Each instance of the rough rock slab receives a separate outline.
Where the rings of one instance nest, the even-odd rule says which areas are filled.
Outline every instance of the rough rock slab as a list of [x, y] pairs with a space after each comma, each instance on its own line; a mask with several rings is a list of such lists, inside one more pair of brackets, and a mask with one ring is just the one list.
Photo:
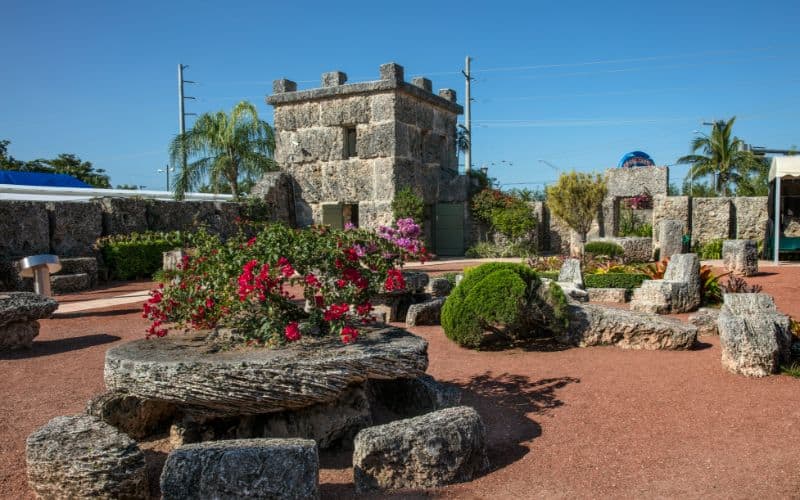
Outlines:
[[700, 304], [700, 291], [701, 287], [699, 274], [700, 264], [697, 254], [688, 253], [686, 254], [676, 254], [672, 256], [668, 264], [663, 277], [664, 281], [669, 281], [681, 283], [685, 283], [687, 287], [680, 287], [678, 294], [672, 297], [671, 311], [675, 313], [688, 312], [696, 309]]
[[406, 284], [406, 290], [413, 293], [424, 292], [425, 287], [428, 285], [430, 279], [427, 273], [423, 272], [403, 271], [402, 274]]
[[373, 380], [369, 382], [371, 405], [381, 405], [404, 418], [413, 417], [459, 405], [461, 401], [461, 391], [456, 387], [449, 385], [442, 384], [429, 375], [424, 375], [418, 378], [410, 379], [382, 380]]
[[438, 325], [441, 321], [441, 310], [446, 298], [439, 298], [416, 304], [412, 304], [408, 309], [406, 316], [406, 326], [429, 325]]
[[307, 338], [279, 349], [244, 347], [222, 350], [203, 335], [189, 336], [175, 335], [157, 339], [133, 341], [111, 349], [106, 354], [104, 378], [107, 388], [125, 390], [134, 396], [174, 403], [185, 408], [195, 407], [200, 413], [226, 415], [259, 414], [300, 408], [336, 400], [348, 386], [372, 379], [414, 378], [425, 373], [428, 363], [426, 341], [401, 329], [389, 327], [364, 331], [356, 343], [346, 345], [336, 338]]
[[0, 350], [10, 350], [32, 347], [34, 338], [38, 336], [40, 327], [38, 319], [49, 317], [58, 306], [57, 302], [51, 298], [29, 292], [1, 292], [0, 297]]
[[451, 283], [447, 278], [441, 277], [435, 277], [431, 279], [426, 288], [426, 291], [434, 297], [445, 297], [449, 295], [453, 287]]
[[144, 456], [135, 441], [104, 422], [87, 415], [56, 417], [28, 437], [26, 451], [29, 486], [43, 499], [92, 498], [114, 499], [123, 498], [134, 499], [149, 498], [149, 493]]
[[581, 268], [581, 263], [579, 259], [574, 259], [570, 258], [565, 260], [559, 272], [558, 282], [568, 282], [573, 283], [576, 287], [581, 289], [584, 287], [584, 283]]
[[557, 285], [559, 285], [564, 293], [570, 298], [578, 302], [589, 302], [589, 296], [588, 292], [573, 282], [557, 282]]
[[673, 255], [682, 253], [683, 245], [684, 222], [680, 220], [668, 219], [664, 219], [659, 222], [659, 228], [660, 259], [671, 258]]
[[661, 349], [682, 350], [691, 348], [697, 339], [697, 328], [683, 323], [676, 319], [663, 317], [652, 314], [607, 307], [591, 304], [570, 306], [570, 325], [567, 331], [558, 338], [559, 342], [583, 347], [601, 345], [614, 345], [622, 348], [654, 350]]
[[0, 292], [0, 328], [9, 323], [31, 321], [47, 318], [57, 309], [58, 304], [54, 299], [30, 292]]
[[283, 499], [319, 499], [319, 459], [314, 441], [299, 439], [254, 439], [250, 440], [234, 440], [192, 444], [180, 447], [169, 454], [161, 474], [161, 489], [164, 500], [183, 500], [208, 498], [221, 499], [256, 498]]
[[85, 273], [81, 273], [77, 274], [58, 274], [50, 277], [52, 293], [57, 294], [62, 294], [73, 293], [88, 290], [91, 288], [91, 279], [89, 275]]
[[758, 258], [757, 245], [754, 240], [724, 240], [722, 249], [723, 264], [727, 271], [737, 275], [746, 276], [751, 276], [758, 273]]
[[97, 259], [94, 257], [80, 257], [64, 258], [58, 257], [62, 267], [59, 275], [80, 274], [84, 273], [89, 276], [90, 284], [93, 287], [97, 285], [99, 272]]
[[590, 302], [626, 303], [628, 301], [629, 293], [628, 289], [622, 288], [588, 288], [587, 290]]
[[630, 305], [631, 310], [645, 313], [656, 314], [669, 314], [671, 310], [672, 299], [673, 295], [677, 295], [680, 284], [673, 282], [666, 282], [663, 280], [645, 280], [641, 286], [633, 290], [633, 296]]
[[696, 313], [688, 317], [688, 322], [698, 328], [698, 336], [704, 336], [709, 335], [718, 336], [718, 331], [717, 324], [720, 312], [718, 309], [700, 308]]
[[39, 335], [40, 325], [38, 321], [22, 321], [10, 323], [0, 327], [0, 351], [6, 350], [27, 349], [32, 348], [34, 339]]
[[174, 424], [170, 430], [171, 442], [176, 445], [218, 440], [268, 438], [300, 438], [314, 440], [320, 449], [339, 447], [352, 449], [353, 440], [359, 431], [373, 424], [370, 402], [363, 384], [353, 386], [344, 392], [340, 398], [331, 403], [324, 403], [297, 410], [256, 415], [246, 415], [233, 417], [201, 418], [188, 415]]
[[96, 417], [135, 439], [142, 439], [168, 430], [177, 413], [177, 408], [172, 404], [151, 400], [144, 400], [120, 390], [112, 390], [100, 394], [92, 398], [87, 404], [85, 413]]
[[791, 338], [789, 317], [779, 313], [775, 307], [772, 297], [766, 294], [751, 294], [725, 294], [723, 306], [719, 315], [718, 324], [720, 339], [722, 366], [734, 373], [752, 377], [762, 377], [777, 372], [781, 363], [789, 361]]
[[365, 429], [356, 436], [353, 460], [354, 480], [357, 492], [414, 488], [432, 488], [459, 482], [470, 481], [488, 469], [488, 461], [486, 453], [486, 432], [481, 418], [472, 407], [461, 406], [433, 412], [422, 416]]

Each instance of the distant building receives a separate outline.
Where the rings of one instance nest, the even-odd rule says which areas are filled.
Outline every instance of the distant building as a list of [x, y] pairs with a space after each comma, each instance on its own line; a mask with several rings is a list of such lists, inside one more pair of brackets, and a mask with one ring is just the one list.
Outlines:
[[272, 93], [265, 101], [274, 107], [276, 146], [275, 158], [283, 171], [291, 176], [294, 189], [295, 221], [301, 226], [319, 223], [340, 227], [349, 222], [357, 226], [376, 228], [393, 220], [391, 205], [396, 192], [408, 186], [425, 201], [427, 212], [425, 227], [436, 252], [441, 255], [463, 255], [468, 232], [468, 178], [458, 174], [456, 140], [457, 116], [463, 112], [452, 89], [444, 89], [435, 94], [431, 90], [431, 81], [425, 78], [414, 78], [411, 83], [405, 82], [402, 66], [391, 63], [380, 66], [380, 80], [348, 84], [345, 73], [337, 71], [322, 74], [321, 88], [298, 91], [296, 83], [287, 79], [275, 80]]

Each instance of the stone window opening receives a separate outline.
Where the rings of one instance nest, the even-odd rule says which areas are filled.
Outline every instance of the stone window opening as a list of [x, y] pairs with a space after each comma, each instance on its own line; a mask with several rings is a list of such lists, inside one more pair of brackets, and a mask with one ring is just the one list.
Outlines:
[[331, 203], [322, 203], [322, 224], [331, 226], [334, 229], [342, 230], [351, 225], [354, 227], [359, 227], [359, 212], [357, 203], [342, 203], [335, 202]]
[[345, 146], [344, 157], [349, 158], [357, 157], [357, 128], [354, 126], [346, 126], [345, 129], [345, 135], [344, 148]]

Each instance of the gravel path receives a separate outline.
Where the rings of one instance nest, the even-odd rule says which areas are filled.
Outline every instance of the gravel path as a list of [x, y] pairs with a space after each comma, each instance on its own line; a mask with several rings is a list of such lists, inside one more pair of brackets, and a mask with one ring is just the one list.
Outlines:
[[[800, 380], [781, 375], [762, 379], [746, 379], [721, 370], [718, 338], [703, 338], [699, 349], [686, 352], [627, 351], [609, 347], [578, 348], [552, 352], [530, 351], [477, 352], [461, 349], [446, 339], [438, 327], [419, 327], [410, 330], [430, 340], [430, 373], [440, 380], [458, 385], [464, 390], [464, 403], [476, 407], [487, 424], [493, 471], [473, 482], [441, 489], [433, 494], [455, 498], [674, 497], [752, 498], [757, 497], [800, 497], [800, 431]], [[146, 325], [136, 304], [80, 313], [44, 322], [33, 351], [0, 355], [0, 498], [33, 498], [25, 479], [24, 446], [26, 436], [53, 417], [82, 411], [88, 398], [102, 391], [103, 354], [113, 344], [142, 337]], [[800, 268], [792, 267], [750, 279], [775, 296], [779, 310], [800, 318], [800, 301], [796, 301]], [[352, 497], [352, 474], [346, 454], [324, 456], [321, 477], [322, 497]], [[134, 291], [129, 285], [119, 294]]]

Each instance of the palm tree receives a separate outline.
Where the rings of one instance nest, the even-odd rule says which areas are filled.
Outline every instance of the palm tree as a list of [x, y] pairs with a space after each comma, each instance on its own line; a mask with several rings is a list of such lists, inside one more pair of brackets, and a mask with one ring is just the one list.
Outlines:
[[[269, 124], [259, 119], [255, 106], [246, 100], [236, 104], [229, 115], [222, 111], [200, 115], [191, 130], [176, 136], [170, 144], [169, 152], [172, 163], [182, 165], [174, 188], [176, 198], [181, 199], [186, 191], [200, 187], [206, 178], [216, 193], [226, 183], [235, 199], [239, 198], [239, 181], [241, 174], [251, 178], [268, 171], [275, 170], [277, 166], [273, 159], [275, 140], [273, 131]], [[190, 163], [186, 159], [191, 157], [199, 158]]]
[[[713, 123], [711, 134], [695, 138], [692, 142], [692, 154], [679, 158], [676, 163], [692, 165], [686, 177], [693, 179], [705, 175], [716, 175], [716, 192], [728, 196], [731, 182], [736, 184], [745, 174], [758, 166], [758, 159], [750, 152], [745, 150], [745, 141], [731, 135], [736, 116], [727, 121], [719, 120]], [[700, 151], [704, 154], [696, 154]]]
[[456, 139], [456, 143], [457, 155], [464, 153], [470, 148], [471, 140], [470, 131], [463, 125], [459, 124], [457, 127]]

